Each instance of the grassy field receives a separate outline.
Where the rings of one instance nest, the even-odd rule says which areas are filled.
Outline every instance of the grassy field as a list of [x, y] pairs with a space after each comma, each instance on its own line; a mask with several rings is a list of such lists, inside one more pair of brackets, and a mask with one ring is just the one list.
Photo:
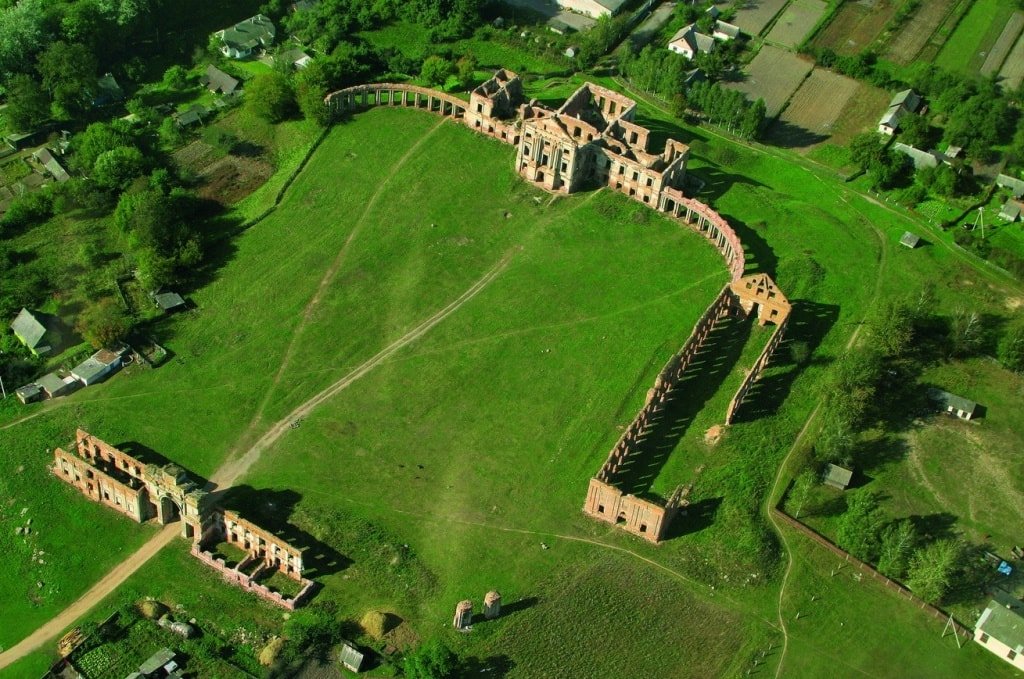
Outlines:
[[800, 45], [806, 36], [817, 24], [826, 11], [827, 5], [823, 0], [794, 0], [778, 18], [766, 37], [766, 41], [776, 43], [789, 48], [794, 48]]
[[[245, 478], [239, 502], [271, 512], [306, 533], [325, 556], [316, 576], [327, 586], [317, 601], [335, 601], [341, 618], [356, 618], [369, 608], [384, 608], [405, 617], [422, 637], [442, 634], [465, 655], [513, 664], [508, 676], [536, 676], [531, 664], [557, 661], [552, 632], [567, 629], [565, 676], [592, 676], [596, 666], [627, 672], [630, 653], [645, 676], [737, 675], [781, 637], [775, 622], [778, 576], [777, 546], [756, 513], [777, 467], [816, 401], [819, 380], [873, 303], [934, 280], [941, 300], [998, 312], [1003, 279], [981, 276], [942, 241], [914, 251], [892, 251], [909, 220], [790, 156], [733, 144], [705, 131], [678, 128], [665, 114], [643, 104], [637, 121], [692, 145], [692, 173], [706, 182], [700, 198], [713, 203], [742, 234], [751, 270], [770, 271], [796, 305], [791, 337], [815, 349], [806, 367], [782, 359], [759, 386], [759, 401], [714, 449], [701, 449], [704, 427], [720, 420], [735, 380], [760, 338], [752, 334], [679, 437], [655, 491], [686, 475], [701, 456], [709, 462], [695, 485], [694, 506], [667, 543], [654, 548], [580, 515], [585, 486], [659, 370], [726, 277], [719, 258], [699, 237], [621, 197], [600, 193], [553, 200], [526, 187], [511, 171], [511, 149], [419, 112], [384, 110], [365, 113], [331, 133], [274, 214], [236, 240], [195, 298], [198, 311], [165, 321], [158, 337], [177, 354], [164, 368], [127, 376], [48, 407], [22, 410], [40, 415], [15, 429], [26, 451], [52, 445], [79, 423], [112, 442], [139, 441], [201, 474], [210, 474], [232, 450], [243, 449], [281, 417], [460, 295], [507, 254], [508, 264], [490, 284], [433, 330], [315, 410], [274, 444]], [[998, 671], [999, 660], [962, 656], [912, 609], [884, 592], [844, 586], [831, 601], [851, 628], [875, 626], [882, 649], [875, 610], [892, 610], [908, 642], [886, 652], [891, 675], [929, 666], [931, 676], [963, 676], [965, 666]], [[128, 590], [180, 602], [201, 619], [229, 621], [236, 614], [271, 632], [280, 613], [225, 587], [174, 544], [135, 577]], [[835, 671], [837, 657], [871, 675], [879, 658], [851, 636], [823, 626], [794, 634], [788, 661], [809, 677]], [[498, 588], [511, 608], [509, 616], [466, 635], [447, 632], [453, 602]], [[795, 554], [813, 566], [795, 570], [785, 598], [784, 616], [828, 573], [805, 544]], [[630, 619], [648, 620], [640, 643], [622, 627]], [[670, 609], [702, 613], [680, 619], [635, 613]], [[69, 590], [81, 591], [91, 579], [62, 571]], [[452, 167], [459, 167], [458, 191], [443, 191]], [[46, 617], [26, 608], [26, 629]], [[708, 619], [728, 622], [708, 630]]]
[[935, 63], [943, 68], [968, 73], [979, 73], [984, 64], [989, 52], [1006, 26], [1015, 8], [1015, 4], [1010, 0], [977, 0], [960, 22], [939, 53]]
[[739, 8], [734, 19], [733, 23], [741, 28], [746, 33], [756, 37], [786, 5], [787, 0], [751, 0], [743, 3], [737, 3]]

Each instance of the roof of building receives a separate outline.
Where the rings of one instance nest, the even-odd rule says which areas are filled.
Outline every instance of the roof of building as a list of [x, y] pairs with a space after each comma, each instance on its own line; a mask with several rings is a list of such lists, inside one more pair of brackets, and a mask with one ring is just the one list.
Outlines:
[[596, 3], [608, 10], [613, 14], [616, 14], [629, 0], [595, 0]]
[[915, 111], [920, 102], [920, 96], [911, 89], [907, 89], [896, 94], [890, 102], [890, 107], [901, 106], [911, 111]]
[[978, 404], [963, 397], [955, 395], [937, 388], [929, 388], [927, 394], [932, 400], [937, 402], [944, 408], [952, 407], [957, 410], [972, 413], [976, 410]]
[[146, 662], [139, 666], [139, 672], [144, 675], [150, 675], [163, 667], [169, 662], [173, 660], [176, 656], [175, 652], [168, 648], [163, 648], [150, 657]]
[[1021, 204], [1016, 200], [1012, 199], [1008, 199], [1001, 208], [999, 216], [1002, 219], [1013, 222], [1020, 218], [1021, 214]]
[[15, 389], [16, 393], [26, 400], [32, 399], [41, 394], [42, 388], [37, 383], [31, 383]]
[[307, 53], [298, 48], [288, 50], [277, 55], [274, 60], [280, 60], [285, 63], [292, 65], [297, 68], [304, 68], [312, 59]]
[[276, 28], [271, 19], [263, 14], [258, 14], [222, 31], [221, 37], [224, 44], [240, 51], [254, 49], [261, 45], [266, 46], [272, 43], [276, 35]]
[[345, 666], [353, 669], [353, 671], [357, 671], [361, 668], [365, 655], [352, 644], [343, 640], [339, 654], [339, 661]]
[[239, 80], [212, 65], [208, 65], [204, 75], [200, 78], [200, 82], [210, 90], [215, 92], [219, 91], [225, 94], [232, 94], [239, 85]]
[[71, 177], [48, 148], [44, 147], [34, 152], [33, 156], [39, 163], [43, 165], [50, 174], [59, 182], [67, 181]]
[[84, 382], [88, 382], [99, 378], [106, 374], [109, 370], [111, 366], [120, 360], [120, 356], [116, 353], [102, 348], [70, 371], [73, 375]]
[[910, 248], [914, 248], [919, 244], [920, 238], [918, 235], [906, 230], [900, 240], [901, 244]]
[[185, 306], [185, 300], [177, 293], [172, 291], [170, 292], [164, 292], [152, 295], [155, 304], [162, 310], [167, 311], [179, 308]]
[[1001, 187], [1009, 188], [1013, 191], [1014, 197], [1021, 197], [1024, 193], [1024, 180], [1003, 174], [999, 174], [996, 179], [996, 184]]
[[716, 33], [720, 33], [731, 38], [737, 38], [741, 35], [741, 30], [738, 26], [719, 20], [715, 22], [714, 31]]
[[671, 46], [676, 43], [685, 43], [694, 53], [710, 53], [714, 48], [714, 38], [710, 36], [697, 31], [695, 24], [690, 24], [680, 29], [673, 35], [668, 44]]
[[901, 106], [891, 106], [883, 116], [878, 124], [889, 126], [894, 128], [898, 126], [899, 121], [907, 112], [907, 110]]
[[195, 104], [188, 109], [182, 112], [176, 113], [172, 116], [179, 126], [188, 127], [197, 123], [201, 123], [208, 110], [203, 106], [199, 104]]
[[93, 98], [93, 105], [100, 106], [118, 102], [124, 100], [124, 94], [122, 89], [114, 77], [111, 73], [107, 73], [96, 81], [96, 92]]
[[10, 326], [12, 330], [21, 340], [28, 347], [34, 349], [41, 346], [47, 331], [46, 327], [34, 313], [23, 307]]
[[1018, 613], [1000, 604], [992, 599], [979, 618], [976, 624], [976, 629], [998, 640], [1018, 653], [1024, 653], [1024, 618]]
[[893, 145], [893, 149], [910, 157], [913, 162], [916, 169], [927, 167], [932, 168], [937, 167], [944, 158], [941, 154], [933, 151], [927, 151], [902, 143], [898, 142]]
[[833, 464], [829, 464], [826, 469], [825, 482], [845, 488], [850, 484], [853, 475], [853, 471]]
[[36, 382], [41, 388], [49, 394], [61, 393], [67, 387], [67, 383], [55, 373], [51, 372], [36, 380]]

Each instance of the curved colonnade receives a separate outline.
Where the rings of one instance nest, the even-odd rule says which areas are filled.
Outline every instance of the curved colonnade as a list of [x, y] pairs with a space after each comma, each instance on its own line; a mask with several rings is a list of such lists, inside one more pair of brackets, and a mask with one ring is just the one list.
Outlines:
[[[688, 504], [689, 487], [678, 487], [665, 502], [643, 499], [624, 492], [616, 483], [632, 455], [643, 453], [642, 441], [650, 423], [665, 406], [671, 392], [681, 381], [694, 358], [701, 350], [718, 323], [729, 316], [745, 317], [756, 311], [760, 323], [771, 322], [777, 326], [776, 332], [730, 402], [725, 419], [726, 424], [732, 423], [751, 385], [756, 381], [782, 339], [789, 313], [789, 304], [766, 275], [744, 277], [746, 262], [742, 241], [728, 222], [709, 206], [685, 195], [678, 189], [666, 185], [652, 202], [642, 201], [656, 211], [669, 215], [705, 237], [724, 258], [731, 280], [702, 315], [688, 339], [661, 370], [643, 406], [620, 437], [597, 474], [591, 479], [583, 511], [589, 516], [612, 524], [654, 543], [665, 538], [668, 526], [675, 515]], [[474, 98], [469, 102], [437, 90], [401, 83], [375, 83], [348, 87], [325, 96], [325, 104], [334, 116], [375, 106], [389, 106], [421, 109], [455, 120], [478, 132], [515, 146], [521, 145], [520, 126], [523, 112], [534, 105], [521, 107], [519, 121], [493, 117]]]

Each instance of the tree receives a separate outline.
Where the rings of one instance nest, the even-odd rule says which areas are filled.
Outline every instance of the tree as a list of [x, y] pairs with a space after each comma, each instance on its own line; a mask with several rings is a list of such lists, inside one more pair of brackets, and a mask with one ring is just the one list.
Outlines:
[[875, 313], [870, 323], [871, 335], [876, 345], [887, 357], [899, 357], [906, 353], [910, 347], [914, 336], [914, 320], [912, 310], [900, 300], [887, 300]]
[[94, 165], [92, 177], [100, 186], [112, 189], [123, 189], [134, 179], [144, 174], [145, 166], [145, 159], [139, 149], [131, 146], [120, 146], [100, 154]]
[[1019, 318], [1011, 323], [998, 343], [997, 354], [1000, 363], [1009, 370], [1020, 373], [1024, 371], [1024, 318]]
[[836, 534], [838, 544], [854, 556], [864, 561], [871, 562], [877, 557], [879, 545], [879, 530], [884, 521], [884, 516], [879, 506], [879, 496], [871, 491], [861, 490], [848, 492], [847, 497], [847, 509], [840, 518]]
[[44, 34], [46, 19], [46, 0], [22, 0], [16, 3], [4, 3], [4, 8], [0, 10], [0, 73], [6, 74], [11, 73], [27, 72], [33, 64], [33, 57], [45, 43]]
[[72, 166], [80, 172], [85, 173], [91, 173], [98, 158], [103, 153], [130, 143], [128, 136], [106, 123], [98, 122], [88, 126], [85, 131], [74, 136], [71, 143], [72, 156], [70, 161]]
[[912, 523], [906, 519], [902, 519], [891, 524], [883, 531], [879, 551], [878, 570], [890, 578], [901, 579], [905, 574], [917, 541], [916, 531]]
[[752, 139], [756, 137], [760, 131], [764, 122], [766, 115], [766, 105], [763, 99], [759, 98], [751, 105], [746, 110], [743, 114], [739, 126], [739, 135], [745, 139]]
[[849, 147], [851, 160], [863, 170], [866, 171], [879, 159], [884, 151], [884, 146], [881, 138], [876, 132], [864, 132], [854, 137], [851, 141]]
[[957, 539], [939, 539], [925, 546], [916, 552], [911, 560], [908, 572], [907, 583], [910, 589], [923, 599], [931, 603], [938, 603], [954, 584], [957, 571], [963, 568], [965, 552], [963, 544]]
[[245, 107], [257, 116], [271, 123], [278, 123], [292, 115], [296, 108], [295, 95], [288, 77], [278, 72], [271, 72], [258, 75], [246, 84]]
[[67, 117], [76, 115], [84, 111], [89, 102], [91, 90], [96, 86], [97, 61], [93, 53], [82, 44], [71, 44], [61, 41], [57, 41], [49, 46], [38, 58], [38, 70], [42, 78], [43, 86], [51, 95], [58, 115]]
[[442, 642], [436, 639], [422, 644], [416, 651], [406, 657], [403, 666], [404, 673], [407, 679], [444, 679], [454, 676], [457, 669], [457, 659], [454, 653]]
[[431, 85], [442, 85], [454, 71], [454, 65], [450, 60], [435, 55], [424, 60], [420, 74], [422, 79]]
[[90, 305], [78, 316], [76, 328], [88, 342], [96, 348], [108, 347], [119, 341], [123, 340], [131, 330], [131, 322], [122, 306], [112, 298], [108, 297]]
[[179, 65], [173, 65], [164, 72], [162, 80], [162, 84], [166, 87], [173, 90], [183, 90], [188, 87], [189, 83], [187, 70], [183, 67]]
[[817, 482], [817, 478], [813, 470], [807, 468], [797, 476], [787, 499], [787, 507], [795, 518], [799, 518], [801, 513], [809, 500], [810, 494]]
[[295, 87], [296, 99], [299, 109], [305, 118], [322, 127], [330, 125], [331, 115], [330, 111], [324, 102], [328, 89], [328, 73], [318, 62], [314, 62], [305, 69], [297, 74], [295, 80]]
[[961, 307], [956, 310], [951, 322], [949, 338], [950, 355], [954, 357], [962, 357], [971, 355], [977, 352], [983, 341], [983, 329], [980, 317], [976, 311]]
[[7, 83], [8, 105], [4, 113], [10, 131], [24, 132], [32, 130], [49, 118], [50, 110], [50, 99], [37, 81], [29, 75], [23, 74], [14, 74]]
[[927, 149], [932, 148], [935, 142], [935, 136], [933, 130], [924, 116], [915, 114], [909, 114], [900, 119], [899, 124], [899, 130], [900, 140], [908, 145], [923, 149]]
[[455, 67], [457, 77], [461, 86], [465, 88], [470, 86], [474, 81], [477, 64], [476, 58], [471, 54], [466, 54], [457, 61]]

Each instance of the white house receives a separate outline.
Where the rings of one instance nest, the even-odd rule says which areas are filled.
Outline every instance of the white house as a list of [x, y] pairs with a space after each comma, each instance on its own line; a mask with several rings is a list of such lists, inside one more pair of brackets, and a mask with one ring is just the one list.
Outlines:
[[227, 57], [237, 59], [247, 58], [255, 51], [261, 48], [265, 49], [272, 45], [276, 36], [276, 28], [271, 19], [264, 15], [258, 14], [231, 27], [213, 34], [221, 40], [221, 52]]
[[77, 366], [71, 370], [71, 375], [87, 387], [101, 381], [122, 366], [122, 355], [105, 349], [101, 349]]
[[674, 34], [668, 44], [668, 49], [690, 60], [694, 59], [699, 54], [707, 54], [713, 52], [715, 45], [715, 39], [711, 36], [698, 32], [694, 23], [682, 28]]
[[1017, 612], [992, 600], [980, 616], [975, 627], [974, 640], [991, 652], [1024, 672], [1024, 618]]
[[921, 97], [912, 90], [908, 89], [897, 93], [890, 102], [889, 107], [879, 123], [878, 128], [879, 133], [891, 136], [898, 130], [900, 119], [909, 113], [915, 113], [921, 105]]

